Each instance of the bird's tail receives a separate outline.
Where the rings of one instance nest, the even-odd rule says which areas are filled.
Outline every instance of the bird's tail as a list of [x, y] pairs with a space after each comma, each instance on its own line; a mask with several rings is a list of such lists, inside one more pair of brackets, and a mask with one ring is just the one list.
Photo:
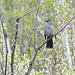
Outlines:
[[[52, 37], [48, 42], [47, 40], [46, 48], [53, 48], [53, 42]], [[50, 37], [47, 37], [48, 40]]]

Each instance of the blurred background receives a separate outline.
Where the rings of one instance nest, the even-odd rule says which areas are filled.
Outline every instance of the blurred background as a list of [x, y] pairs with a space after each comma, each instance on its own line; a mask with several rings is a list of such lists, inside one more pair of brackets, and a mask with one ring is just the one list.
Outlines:
[[[36, 13], [38, 6], [40, 0], [0, 0], [0, 75], [2, 75], [4, 74], [6, 58], [6, 48], [4, 38], [3, 30], [1, 22], [1, 19], [3, 19], [4, 25], [4, 29], [6, 30], [7, 36], [7, 40], [8, 54], [7, 71], [7, 75], [10, 75], [11, 73], [11, 58], [12, 48], [14, 40], [15, 32], [16, 20], [19, 16], [20, 17], [26, 13], [29, 12], [29, 14], [22, 18], [19, 23], [18, 34], [16, 46], [14, 58], [14, 75], [24, 75], [26, 71], [27, 72], [30, 60], [31, 60], [35, 52], [33, 48], [34, 40], [34, 27], [36, 15]], [[54, 45], [53, 49], [47, 49], [45, 45], [42, 47], [38, 53], [33, 65], [32, 68], [30, 75], [74, 75], [75, 73], [75, 19], [73, 19], [69, 24], [62, 32], [58, 34], [56, 40], [54, 37], [53, 39]], [[54, 28], [55, 26], [55, 31], [57, 32], [64, 27], [65, 23], [67, 23], [75, 14], [75, 0], [41, 0], [39, 8], [39, 11], [37, 16], [36, 27], [36, 34], [35, 39], [36, 41], [35, 46], [38, 47], [45, 41], [44, 36], [44, 32], [45, 20], [49, 19], [52, 21]]]

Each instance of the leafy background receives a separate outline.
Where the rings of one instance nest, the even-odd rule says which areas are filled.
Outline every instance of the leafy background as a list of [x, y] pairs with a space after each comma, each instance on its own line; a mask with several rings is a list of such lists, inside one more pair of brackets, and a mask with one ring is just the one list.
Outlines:
[[[34, 36], [34, 28], [36, 12], [40, 0], [0, 0], [0, 18], [3, 18], [4, 23], [4, 27], [8, 35], [8, 51], [9, 49], [8, 56], [8, 61], [7, 66], [8, 64], [7, 71], [7, 75], [10, 75], [11, 73], [11, 57], [12, 49], [15, 33], [16, 19], [21, 16], [28, 12], [29, 12], [29, 14], [20, 20], [19, 27], [17, 42], [16, 47], [14, 59], [14, 75], [24, 75], [26, 71], [27, 72], [30, 60], [31, 60], [33, 56], [35, 51], [33, 50]], [[54, 38], [53, 37], [54, 44], [54, 48], [52, 49], [47, 49], [46, 50], [45, 45], [41, 48], [37, 55], [36, 59], [34, 62], [31, 73], [29, 74], [34, 75], [74, 75], [75, 73], [75, 19], [59, 34], [58, 34], [56, 39]], [[45, 25], [45, 23], [44, 21], [48, 19], [52, 19], [51, 20], [55, 28], [56, 32], [58, 32], [64, 25], [70, 19], [75, 15], [75, 1], [73, 0], [41, 0], [40, 6], [39, 8], [39, 12], [37, 16], [36, 27], [36, 47], [40, 46], [43, 41], [44, 43], [44, 33], [43, 29]], [[0, 22], [0, 75], [3, 75], [5, 68], [5, 59], [6, 51], [5, 44], [2, 27]], [[28, 37], [27, 35], [28, 33]]]

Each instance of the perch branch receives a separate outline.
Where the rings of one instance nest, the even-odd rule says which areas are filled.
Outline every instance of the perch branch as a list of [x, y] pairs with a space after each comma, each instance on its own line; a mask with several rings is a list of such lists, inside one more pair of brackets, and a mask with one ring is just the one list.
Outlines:
[[[46, 44], [46, 42], [52, 38], [51, 36], [48, 40], [43, 43], [37, 48], [36, 49], [38, 50], [36, 50], [33, 58], [32, 61], [31, 60], [29, 65], [28, 72], [24, 75], [29, 75], [29, 73], [31, 70], [33, 64], [37, 55], [37, 53], [41, 47], [45, 44]], [[64, 26], [63, 28], [56, 33], [53, 37], [60, 33], [62, 31], [63, 31], [64, 28], [75, 18], [75, 16], [69, 20]]]
[[[53, 37], [60, 33], [62, 30], [63, 32], [64, 27], [65, 28], [75, 17], [74, 15], [73, 18], [72, 18], [65, 24], [63, 28], [56, 33]], [[49, 39], [40, 45], [37, 49], [39, 50], [46, 42], [52, 38], [51, 36]]]

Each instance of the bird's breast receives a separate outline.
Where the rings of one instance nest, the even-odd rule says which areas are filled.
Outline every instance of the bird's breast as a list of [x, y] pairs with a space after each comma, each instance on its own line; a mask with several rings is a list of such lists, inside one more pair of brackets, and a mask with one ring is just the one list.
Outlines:
[[46, 36], [50, 36], [55, 35], [55, 30], [53, 26], [45, 26], [44, 28], [44, 32]]

